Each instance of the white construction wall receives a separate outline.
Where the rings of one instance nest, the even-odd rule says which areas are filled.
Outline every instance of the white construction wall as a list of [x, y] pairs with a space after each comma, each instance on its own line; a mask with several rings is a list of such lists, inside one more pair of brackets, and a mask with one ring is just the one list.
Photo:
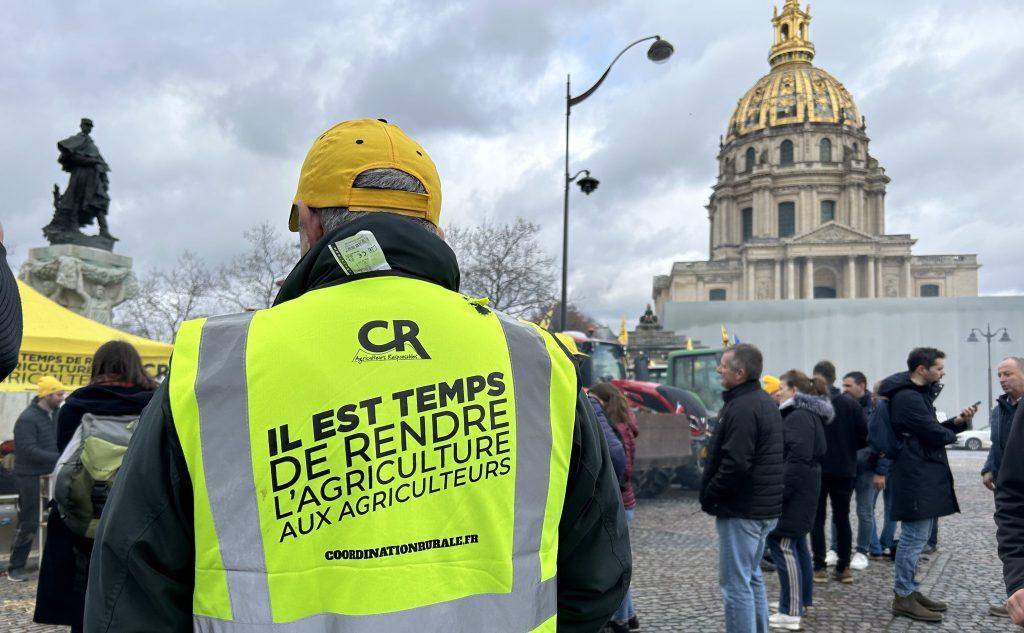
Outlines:
[[1010, 355], [1024, 356], [1024, 297], [975, 297], [967, 298], [790, 300], [780, 301], [679, 302], [667, 303], [661, 318], [665, 329], [692, 336], [712, 348], [720, 343], [722, 324], [742, 342], [756, 344], [765, 355], [765, 372], [777, 375], [793, 367], [809, 373], [817, 360], [828, 359], [836, 364], [839, 381], [849, 371], [860, 370], [867, 375], [870, 387], [876, 380], [906, 369], [906, 356], [912, 348], [920, 346], [937, 347], [947, 353], [945, 387], [935, 406], [951, 416], [978, 400], [982, 401], [981, 410], [975, 420], [975, 428], [987, 427], [987, 351], [984, 337], [977, 343], [966, 342], [972, 327], [1007, 327], [1013, 342], [1005, 343], [992, 339], [992, 378], [993, 398], [1002, 393], [993, 372], [1000, 359]]

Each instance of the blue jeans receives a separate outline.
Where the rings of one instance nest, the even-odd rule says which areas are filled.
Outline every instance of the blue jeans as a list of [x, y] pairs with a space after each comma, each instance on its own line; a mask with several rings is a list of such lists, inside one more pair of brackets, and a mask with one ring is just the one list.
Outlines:
[[[612, 620], [618, 623], [625, 623], [636, 614], [633, 606], [631, 594], [631, 589], [627, 589], [627, 592], [621, 604], [613, 616]], [[625, 509], [625, 514], [627, 526], [631, 524], [635, 513], [635, 509]]]
[[812, 606], [813, 592], [813, 565], [806, 535], [797, 539], [782, 537], [769, 537], [767, 543], [780, 580], [779, 612], [787, 615], [802, 616], [805, 612], [806, 607]]
[[777, 519], [761, 520], [734, 518], [716, 518], [716, 528], [719, 538], [719, 584], [724, 600], [726, 628], [727, 633], [768, 633], [768, 608], [766, 591], [760, 567], [767, 536], [776, 527]]
[[873, 480], [874, 474], [869, 468], [859, 474], [855, 483], [856, 505], [857, 522], [858, 524], [856, 538], [856, 551], [862, 554], [868, 554], [871, 541], [875, 533], [875, 507], [874, 503], [877, 498], [873, 487]]
[[895, 592], [898, 596], [905, 597], [918, 590], [919, 586], [915, 579], [917, 569], [921, 553], [930, 536], [935, 519], [931, 518], [917, 521], [903, 521], [900, 539], [896, 554], [895, 567]]
[[[869, 552], [874, 555], [882, 554], [883, 548], [891, 549], [893, 547], [895, 535], [897, 527], [897, 523], [891, 519], [892, 495], [891, 488], [887, 485], [882, 494], [883, 498], [883, 524], [880, 535], [874, 525], [872, 531]], [[880, 494], [878, 490], [873, 490], [872, 499], [872, 507], [874, 508], [877, 503], [877, 498]]]

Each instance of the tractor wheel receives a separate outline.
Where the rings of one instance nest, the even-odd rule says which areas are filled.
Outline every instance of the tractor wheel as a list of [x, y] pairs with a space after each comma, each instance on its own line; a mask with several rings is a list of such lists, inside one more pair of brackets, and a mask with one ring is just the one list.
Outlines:
[[637, 496], [644, 498], [653, 498], [658, 496], [664, 492], [670, 485], [670, 475], [668, 471], [664, 469], [649, 469], [634, 474], [634, 486]]

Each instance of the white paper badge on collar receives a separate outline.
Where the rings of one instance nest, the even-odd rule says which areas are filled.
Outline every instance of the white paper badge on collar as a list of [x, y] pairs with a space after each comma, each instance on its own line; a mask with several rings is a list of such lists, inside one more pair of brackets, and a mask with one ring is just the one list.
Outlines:
[[352, 275], [375, 271], [392, 270], [374, 234], [368, 230], [363, 230], [351, 236], [333, 243], [328, 247], [339, 265], [347, 275]]

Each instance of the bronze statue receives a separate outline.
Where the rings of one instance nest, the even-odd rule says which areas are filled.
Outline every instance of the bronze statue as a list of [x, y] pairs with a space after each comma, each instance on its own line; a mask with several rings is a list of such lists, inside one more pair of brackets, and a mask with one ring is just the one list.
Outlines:
[[[57, 146], [60, 152], [58, 160], [63, 170], [70, 174], [69, 182], [63, 194], [59, 194], [59, 190], [55, 185], [54, 194], [54, 215], [49, 225], [42, 230], [51, 244], [77, 244], [111, 250], [116, 239], [110, 234], [106, 218], [110, 201], [108, 190], [108, 174], [110, 170], [90, 135], [93, 125], [90, 119], [82, 118], [80, 133], [58, 142]], [[84, 235], [79, 228], [92, 224], [95, 220], [99, 228], [99, 234], [95, 236]]]

